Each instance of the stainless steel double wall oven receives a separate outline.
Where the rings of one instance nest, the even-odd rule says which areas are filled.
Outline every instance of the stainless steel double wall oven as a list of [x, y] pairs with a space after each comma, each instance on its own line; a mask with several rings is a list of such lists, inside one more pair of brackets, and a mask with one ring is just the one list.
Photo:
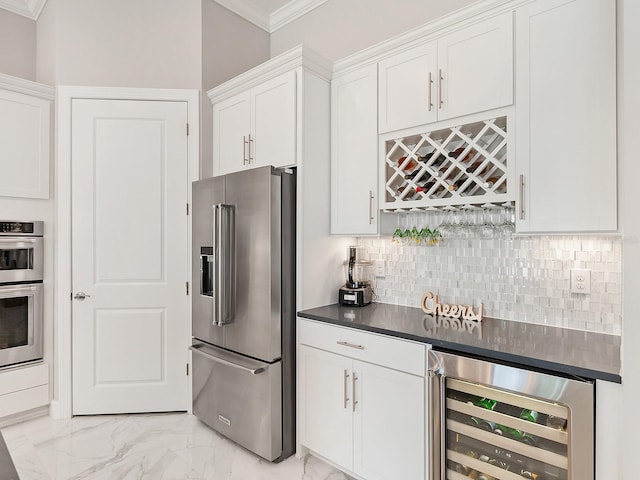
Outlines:
[[20, 363], [42, 359], [43, 353], [43, 221], [30, 222], [0, 221], [0, 368]]

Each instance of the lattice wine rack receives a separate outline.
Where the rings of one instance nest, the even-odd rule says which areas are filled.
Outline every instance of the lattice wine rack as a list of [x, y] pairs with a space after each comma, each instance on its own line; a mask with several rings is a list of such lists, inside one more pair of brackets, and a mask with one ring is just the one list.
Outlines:
[[501, 117], [385, 141], [384, 191], [380, 208], [388, 211], [409, 210], [413, 208], [505, 202], [515, 200], [514, 189], [509, 181], [510, 172], [507, 160], [507, 116]]

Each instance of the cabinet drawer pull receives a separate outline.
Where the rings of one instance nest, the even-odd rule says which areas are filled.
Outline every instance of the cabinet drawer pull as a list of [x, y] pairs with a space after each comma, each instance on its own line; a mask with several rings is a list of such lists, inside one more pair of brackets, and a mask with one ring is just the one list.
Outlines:
[[373, 192], [371, 189], [369, 192], [369, 225], [373, 224], [374, 217], [373, 214], [373, 203], [374, 197]]
[[347, 384], [349, 376], [348, 371], [347, 369], [344, 369], [344, 379], [343, 390], [344, 396], [343, 394], [344, 402], [344, 407], [346, 410], [348, 403], [349, 399], [347, 395]]
[[431, 111], [433, 107], [432, 100], [432, 87], [433, 83], [432, 74], [433, 73], [429, 72], [428, 77], [428, 109], [429, 113]]
[[254, 156], [254, 151], [253, 153], [254, 147], [254, 140], [251, 136], [251, 134], [248, 135], [249, 149], [249, 154], [248, 163], [251, 164], [253, 163], [254, 159], [253, 154]]
[[519, 216], [520, 220], [524, 220], [525, 216], [524, 195], [525, 182], [524, 181], [524, 175], [521, 174], [519, 178], [519, 201], [520, 205]]
[[353, 372], [352, 381], [352, 394], [353, 398], [352, 403], [352, 411], [355, 412], [356, 410], [356, 404], [358, 403], [356, 399], [356, 382], [358, 378], [355, 371]]
[[366, 349], [365, 348], [364, 346], [356, 344], [354, 344], [344, 341], [337, 341], [336, 343], [339, 345], [357, 349], [362, 350]]
[[444, 100], [443, 102], [442, 90], [443, 80], [442, 69], [439, 69], [438, 87], [438, 91], [439, 109], [443, 108]]

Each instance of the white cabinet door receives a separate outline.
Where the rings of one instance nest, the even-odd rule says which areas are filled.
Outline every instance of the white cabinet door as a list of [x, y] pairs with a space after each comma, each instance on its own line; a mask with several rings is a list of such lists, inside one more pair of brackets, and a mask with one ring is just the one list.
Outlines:
[[615, 2], [601, 1], [541, 0], [524, 6], [516, 11], [516, 144], [517, 172], [523, 183], [518, 208], [517, 230], [521, 232], [611, 231], [617, 229], [616, 183], [616, 61]]
[[240, 170], [248, 164], [249, 148], [249, 138], [251, 126], [250, 121], [250, 92], [248, 91], [232, 97], [213, 106], [214, 123], [213, 142], [213, 173], [217, 176]]
[[47, 199], [49, 195], [50, 133], [50, 101], [45, 99], [11, 91], [0, 89], [0, 172], [0, 196], [35, 198]]
[[378, 226], [377, 177], [378, 168], [377, 103], [377, 65], [370, 65], [336, 78], [332, 81], [331, 140], [331, 233], [357, 235], [376, 234]]
[[435, 105], [437, 64], [437, 45], [435, 41], [401, 53], [379, 62], [378, 67], [379, 93], [379, 132], [383, 133], [408, 127], [430, 123], [437, 120], [437, 105]]
[[352, 395], [351, 359], [303, 345], [299, 349], [298, 373], [300, 408], [298, 418], [302, 440], [305, 446], [348, 470], [352, 470], [353, 458]]
[[513, 26], [512, 13], [508, 12], [478, 23], [438, 39], [438, 59], [440, 79], [439, 104], [438, 120], [442, 120], [509, 105], [513, 102]]
[[296, 110], [296, 71], [290, 71], [266, 82], [251, 90], [251, 131], [250, 166], [255, 167], [267, 165], [282, 166], [294, 165], [296, 161], [296, 135], [297, 131]]
[[368, 480], [425, 479], [425, 378], [362, 362], [353, 361], [353, 371], [355, 388], [354, 431], [354, 472]]

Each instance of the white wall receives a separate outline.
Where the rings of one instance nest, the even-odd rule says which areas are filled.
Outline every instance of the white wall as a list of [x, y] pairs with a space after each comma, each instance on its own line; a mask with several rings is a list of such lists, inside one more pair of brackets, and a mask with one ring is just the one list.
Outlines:
[[329, 0], [297, 20], [275, 31], [271, 36], [271, 55], [274, 56], [299, 44], [303, 43], [332, 61], [342, 58], [379, 42], [400, 34], [472, 3], [477, 0]]
[[201, 115], [201, 178], [212, 176], [212, 150], [213, 124], [212, 105], [206, 94], [208, 90], [269, 59], [269, 34], [258, 27], [220, 5], [213, 0], [202, 0], [202, 82]]
[[36, 22], [25, 17], [0, 9], [0, 73], [6, 74], [30, 80], [35, 80], [36, 76]]
[[38, 22], [38, 64], [39, 80], [58, 85], [107, 86], [118, 87], [201, 88], [201, 12], [200, 1], [150, 0], [114, 0], [89, 2], [85, 0], [48, 0], [41, 18]]

